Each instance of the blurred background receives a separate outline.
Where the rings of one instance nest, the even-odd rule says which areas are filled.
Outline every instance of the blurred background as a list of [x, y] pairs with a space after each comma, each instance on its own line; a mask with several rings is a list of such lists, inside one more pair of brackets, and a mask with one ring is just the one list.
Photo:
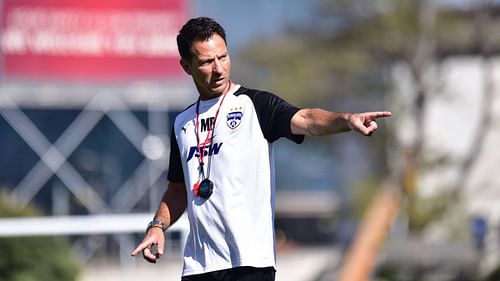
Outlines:
[[151, 219], [164, 191], [168, 163], [170, 129], [174, 116], [197, 98], [196, 90], [179, 65], [175, 37], [182, 24], [192, 16], [211, 16], [225, 27], [232, 60], [232, 80], [248, 87], [272, 91], [298, 107], [317, 107], [343, 112], [390, 110], [394, 116], [380, 121], [377, 133], [369, 138], [353, 133], [320, 138], [307, 138], [301, 146], [282, 139], [276, 143], [276, 197], [277, 280], [299, 281], [346, 280], [500, 280], [500, 177], [498, 170], [500, 158], [500, 57], [500, 0], [259, 0], [247, 1], [213, 0], [2, 0], [1, 5], [0, 64], [0, 280], [141, 280], [145, 279], [180, 280], [182, 247], [188, 228], [184, 217], [168, 233], [167, 253], [156, 266], [128, 254], [142, 240], [146, 224]]

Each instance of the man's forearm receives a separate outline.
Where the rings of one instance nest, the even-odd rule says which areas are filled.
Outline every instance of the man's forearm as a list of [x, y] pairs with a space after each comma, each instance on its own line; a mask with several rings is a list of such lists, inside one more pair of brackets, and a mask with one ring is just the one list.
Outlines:
[[332, 112], [316, 108], [311, 108], [309, 109], [303, 109], [296, 113], [292, 120], [292, 133], [314, 136], [318, 136], [350, 131], [349, 122], [350, 113], [344, 113]]
[[186, 195], [186, 191], [185, 187], [183, 183], [169, 183], [167, 189], [164, 194], [159, 206], [155, 214], [155, 219], [160, 221], [167, 227], [175, 223], [184, 212], [186, 208], [187, 201]]

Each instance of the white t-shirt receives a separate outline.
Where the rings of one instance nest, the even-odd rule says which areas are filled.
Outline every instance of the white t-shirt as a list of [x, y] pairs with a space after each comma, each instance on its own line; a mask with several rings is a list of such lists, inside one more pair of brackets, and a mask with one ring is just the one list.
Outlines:
[[[291, 134], [290, 120], [299, 109], [270, 93], [249, 89], [237, 85], [224, 96], [208, 100], [199, 100], [199, 116], [197, 116], [197, 102], [190, 106], [175, 118], [173, 129], [168, 180], [174, 182], [184, 182], [187, 190], [187, 206], [190, 230], [185, 247], [183, 276], [203, 273], [241, 266], [266, 267], [275, 266], [274, 211], [274, 171], [273, 142], [282, 136], [301, 144], [304, 136]], [[215, 122], [212, 141], [207, 145], [199, 147], [203, 151], [204, 173], [214, 184], [213, 194], [206, 200], [195, 195], [194, 185], [202, 180], [197, 136], [202, 144], [211, 130], [214, 118]]]

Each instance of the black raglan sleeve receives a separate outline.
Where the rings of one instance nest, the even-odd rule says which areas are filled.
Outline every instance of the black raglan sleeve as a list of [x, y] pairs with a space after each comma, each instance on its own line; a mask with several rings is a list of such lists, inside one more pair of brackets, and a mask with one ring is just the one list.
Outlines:
[[299, 109], [274, 94], [268, 92], [248, 89], [245, 94], [246, 94], [250, 97], [254, 104], [258, 119], [264, 135], [269, 142], [273, 142], [282, 137], [288, 138], [296, 143], [302, 143], [304, 139], [304, 135], [296, 135], [291, 133], [291, 120], [293, 116]]
[[178, 146], [176, 138], [174, 129], [172, 128], [170, 143], [170, 156], [168, 173], [167, 177], [168, 181], [173, 182], [179, 183], [184, 182], [184, 178], [182, 164], [180, 156], [179, 146]]

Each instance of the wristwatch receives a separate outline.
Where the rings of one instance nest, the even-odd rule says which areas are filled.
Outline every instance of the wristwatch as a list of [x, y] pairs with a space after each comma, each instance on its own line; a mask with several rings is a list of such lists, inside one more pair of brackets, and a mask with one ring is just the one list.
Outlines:
[[148, 223], [146, 230], [146, 234], [152, 227], [157, 227], [162, 229], [162, 231], [164, 231], [168, 228], [167, 227], [162, 221], [158, 220], [152, 220], [152, 221]]

